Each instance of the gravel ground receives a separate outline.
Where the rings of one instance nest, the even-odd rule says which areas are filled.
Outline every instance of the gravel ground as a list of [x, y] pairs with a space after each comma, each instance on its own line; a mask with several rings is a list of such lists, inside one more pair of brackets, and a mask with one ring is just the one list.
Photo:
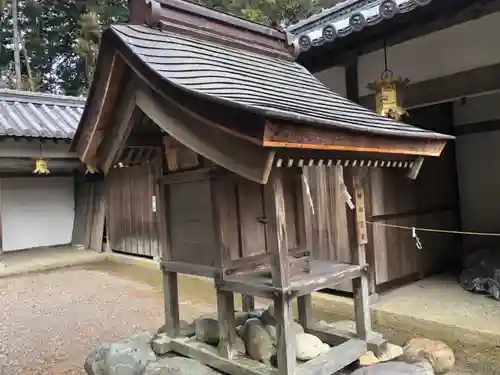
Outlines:
[[[2, 323], [0, 327], [0, 375], [32, 375], [36, 374], [53, 375], [84, 375], [83, 364], [86, 357], [93, 348], [101, 343], [125, 337], [142, 330], [154, 331], [163, 324], [163, 304], [162, 295], [152, 286], [101, 272], [85, 269], [64, 269], [47, 273], [0, 279], [0, 307]], [[182, 317], [187, 319], [211, 311], [213, 307], [182, 299], [181, 311]]]
[[[161, 276], [158, 271], [135, 266], [106, 263], [93, 264], [87, 268], [69, 268], [43, 273], [0, 279], [0, 308], [2, 323], [0, 327], [0, 375], [86, 375], [83, 366], [85, 358], [95, 346], [129, 336], [140, 331], [154, 331], [163, 324], [163, 302]], [[457, 360], [456, 369], [447, 375], [500, 375], [500, 348], [455, 347]], [[210, 283], [184, 277], [179, 286], [181, 318], [190, 321], [199, 315], [215, 312], [215, 294]], [[374, 327], [391, 341], [401, 345], [417, 333], [397, 331], [382, 327]], [[324, 320], [335, 320], [341, 317], [323, 316]]]

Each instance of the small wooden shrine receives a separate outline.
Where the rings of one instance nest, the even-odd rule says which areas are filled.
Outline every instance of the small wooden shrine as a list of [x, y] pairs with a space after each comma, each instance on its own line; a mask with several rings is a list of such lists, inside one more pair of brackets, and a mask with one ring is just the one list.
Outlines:
[[[368, 277], [365, 250], [367, 235], [364, 201], [364, 172], [370, 168], [397, 168], [415, 179], [425, 156], [439, 156], [448, 137], [394, 121], [363, 108], [330, 91], [294, 60], [286, 33], [179, 0], [139, 0], [130, 2], [131, 24], [113, 26], [104, 33], [97, 68], [88, 101], [73, 146], [83, 161], [107, 173], [120, 160], [123, 149], [130, 144], [161, 148], [166, 157], [157, 163], [158, 189], [152, 200], [153, 211], [159, 215], [163, 252], [161, 262], [164, 278], [166, 321], [172, 351], [195, 359], [228, 374], [237, 375], [278, 374], [332, 374], [355, 361], [370, 347], [384, 345], [384, 339], [372, 333], [368, 303]], [[346, 202], [354, 208], [351, 216], [356, 228], [355, 263], [345, 264], [314, 259], [306, 241], [304, 205], [309, 204], [308, 184], [301, 171], [318, 166], [344, 168]], [[179, 303], [177, 273], [206, 276], [214, 279], [221, 332], [218, 355], [192, 339], [179, 338]], [[236, 339], [234, 293], [244, 295], [244, 308], [251, 308], [255, 296], [274, 302], [277, 325], [277, 368], [234, 354], [233, 345]], [[313, 319], [311, 293], [346, 280], [353, 280], [357, 336], [320, 329]], [[297, 364], [291, 328], [293, 299], [298, 301], [300, 321], [304, 328], [332, 346], [328, 352], [305, 363]], [[243, 182], [260, 193], [248, 197], [250, 204], [262, 206], [264, 215], [252, 218], [248, 226], [238, 226], [239, 208], [233, 185]], [[242, 238], [250, 238], [256, 227], [265, 227], [265, 239], [258, 251], [248, 254], [243, 251]]]

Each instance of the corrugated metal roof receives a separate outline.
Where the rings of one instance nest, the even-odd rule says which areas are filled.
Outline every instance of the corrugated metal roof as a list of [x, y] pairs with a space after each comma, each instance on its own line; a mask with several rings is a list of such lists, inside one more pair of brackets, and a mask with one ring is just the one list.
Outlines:
[[298, 121], [324, 127], [350, 130], [385, 135], [441, 139], [454, 138], [426, 130], [381, 116], [332, 92], [302, 66], [293, 61], [270, 57], [220, 44], [138, 25], [117, 25], [110, 28], [106, 33], [114, 33], [141, 61], [171, 84], [202, 97], [229, 105], [236, 106], [271, 118]]
[[344, 37], [354, 32], [360, 31], [366, 27], [377, 24], [384, 20], [391, 19], [399, 13], [406, 13], [422, 6], [428, 5], [433, 0], [346, 0], [330, 8], [326, 9], [319, 13], [288, 27], [286, 31], [295, 37], [291, 39], [298, 47], [300, 51], [305, 51], [314, 46], [321, 45], [328, 42], [332, 42], [340, 37]]
[[0, 89], [0, 136], [71, 139], [74, 135], [84, 108], [86, 99], [82, 98], [41, 93], [11, 90], [5, 89]]

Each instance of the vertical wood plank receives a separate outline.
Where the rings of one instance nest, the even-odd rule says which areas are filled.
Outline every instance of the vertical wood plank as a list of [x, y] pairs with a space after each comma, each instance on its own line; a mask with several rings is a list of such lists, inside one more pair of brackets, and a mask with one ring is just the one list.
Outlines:
[[258, 220], [264, 216], [261, 185], [242, 178], [238, 179], [237, 190], [239, 219], [241, 238], [242, 256], [245, 257], [260, 254], [266, 252], [266, 247], [265, 226]]
[[269, 206], [269, 220], [266, 226], [268, 233], [267, 237], [270, 248], [272, 267], [272, 277], [274, 286], [282, 288], [288, 286], [290, 282], [290, 276], [288, 256], [288, 242], [287, 235], [285, 205], [284, 196], [282, 175], [280, 170], [275, 170], [271, 180], [271, 184], [265, 185], [265, 189], [266, 211]]
[[[364, 185], [363, 178], [365, 175], [360, 167], [353, 171], [353, 182], [354, 198], [356, 209], [355, 222], [356, 226], [356, 238], [357, 250], [353, 254], [355, 263], [360, 264], [366, 264], [366, 254], [365, 249], [367, 241], [366, 218], [365, 206]], [[372, 336], [371, 319], [369, 305], [369, 297], [368, 274], [366, 271], [361, 277], [353, 280], [354, 299], [354, 303], [357, 333], [359, 337], [365, 340]]]
[[231, 259], [230, 254], [228, 237], [228, 233], [225, 231], [221, 220], [222, 216], [221, 210], [223, 206], [223, 202], [225, 198], [221, 195], [221, 190], [219, 186], [221, 182], [213, 178], [210, 182], [210, 193], [212, 216], [212, 220], [215, 243], [215, 250], [218, 254], [214, 254], [215, 258], [215, 266], [219, 268], [222, 272], [228, 265]]
[[293, 184], [294, 188], [293, 197], [295, 203], [294, 208], [295, 206], [295, 226], [297, 230], [297, 246], [309, 249], [312, 249], [307, 246], [307, 240], [306, 217], [304, 201], [303, 184], [303, 173], [302, 169], [294, 175]]

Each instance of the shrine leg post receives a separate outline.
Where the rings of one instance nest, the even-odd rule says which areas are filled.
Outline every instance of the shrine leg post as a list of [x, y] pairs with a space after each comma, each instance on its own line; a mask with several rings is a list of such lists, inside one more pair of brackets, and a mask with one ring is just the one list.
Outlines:
[[[368, 241], [365, 206], [364, 187], [364, 183], [363, 179], [365, 175], [363, 168], [356, 168], [353, 172], [353, 183], [355, 203], [356, 245], [356, 251], [353, 252], [354, 257], [353, 262], [359, 264], [366, 264], [366, 245]], [[361, 339], [366, 340], [370, 339], [372, 335], [371, 318], [369, 304], [369, 286], [368, 271], [365, 269], [360, 278], [353, 279], [354, 302], [356, 325], [357, 334]]]

